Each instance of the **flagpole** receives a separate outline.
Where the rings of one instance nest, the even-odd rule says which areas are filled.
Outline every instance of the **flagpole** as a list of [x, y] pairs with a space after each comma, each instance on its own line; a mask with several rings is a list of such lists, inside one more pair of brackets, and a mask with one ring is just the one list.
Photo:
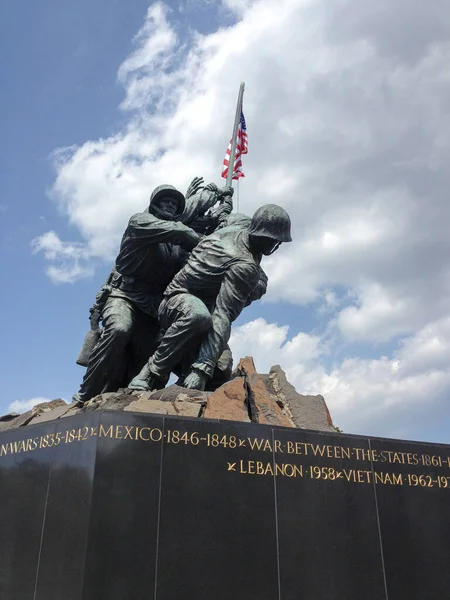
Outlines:
[[233, 131], [232, 138], [231, 137], [232, 142], [227, 175], [226, 182], [226, 186], [232, 186], [232, 180], [237, 141], [237, 135], [241, 112], [242, 110], [243, 95], [245, 87], [245, 82], [241, 82], [238, 97]]

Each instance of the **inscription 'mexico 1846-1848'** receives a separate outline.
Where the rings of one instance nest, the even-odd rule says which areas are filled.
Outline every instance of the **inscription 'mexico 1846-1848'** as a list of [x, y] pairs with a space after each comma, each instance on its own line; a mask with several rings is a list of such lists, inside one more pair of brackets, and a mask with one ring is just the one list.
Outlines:
[[[296, 479], [308, 479], [314, 481], [343, 482], [353, 484], [377, 484], [399, 486], [408, 486], [426, 489], [433, 488], [450, 489], [450, 475], [417, 471], [425, 467], [435, 469], [450, 469], [450, 456], [435, 454], [372, 449], [344, 446], [337, 444], [316, 444], [308, 442], [283, 440], [256, 437], [182, 431], [178, 429], [166, 429], [129, 425], [124, 424], [73, 429], [27, 438], [22, 440], [0, 443], [0, 457], [52, 448], [64, 444], [81, 443], [93, 437], [134, 442], [161, 443], [179, 445], [203, 446], [208, 449], [225, 448], [238, 452], [242, 449], [270, 455], [271, 460], [245, 460], [237, 456], [235, 461], [229, 461], [224, 465], [227, 472], [251, 476], [281, 476]], [[347, 468], [332, 466], [335, 460], [367, 463], [371, 468]], [[391, 466], [413, 467], [413, 472], [408, 473], [385, 470]], [[319, 464], [309, 464], [314, 459], [318, 460]], [[382, 470], [378, 470], [377, 465], [386, 465]], [[326, 461], [332, 464], [322, 464]]]

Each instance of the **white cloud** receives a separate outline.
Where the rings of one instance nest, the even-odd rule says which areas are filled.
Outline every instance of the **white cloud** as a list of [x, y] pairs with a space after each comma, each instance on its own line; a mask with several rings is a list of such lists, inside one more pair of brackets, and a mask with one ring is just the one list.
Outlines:
[[[417, 38], [397, 39], [405, 15], [394, 2], [369, 9], [355, 0], [340, 1], [338, 10], [324, 1], [262, 0], [252, 2], [229, 0], [222, 5], [237, 12], [237, 24], [205, 36], [194, 34], [182, 44], [175, 32], [176, 14], [159, 3], [150, 6], [145, 22], [135, 37], [135, 49], [119, 67], [118, 78], [126, 92], [121, 106], [129, 115], [128, 125], [113, 136], [60, 151], [57, 156], [57, 176], [52, 195], [86, 240], [86, 254], [111, 261], [129, 215], [145, 206], [152, 188], [165, 180], [184, 187], [195, 173], [217, 180], [232, 120], [236, 93], [241, 77], [246, 79], [245, 107], [250, 135], [250, 152], [245, 161], [247, 177], [241, 184], [241, 209], [251, 212], [262, 202], [276, 201], [288, 207], [293, 217], [294, 243], [269, 261], [269, 298], [309, 303], [334, 285], [357, 290], [355, 313], [361, 321], [377, 287], [384, 298], [398, 299], [399, 304], [411, 300], [411, 313], [420, 326], [425, 324], [419, 315], [430, 302], [438, 317], [444, 314], [434, 291], [449, 273], [441, 258], [450, 248], [442, 218], [448, 215], [446, 192], [448, 185], [445, 166], [450, 142], [441, 134], [450, 118], [444, 109], [450, 85], [446, 74], [450, 50], [438, 33], [434, 44], [430, 43], [447, 13], [443, 5], [426, 14], [427, 36], [416, 22]], [[354, 336], [347, 310], [340, 319], [343, 333]], [[404, 324], [386, 326], [387, 337], [405, 329]], [[421, 3], [415, 0], [409, 12], [417, 21]], [[426, 293], [417, 286], [419, 272], [427, 280]], [[395, 321], [391, 311], [385, 319]], [[398, 282], [405, 282], [403, 289], [397, 289]], [[370, 338], [371, 326], [364, 326]]]
[[[183, 189], [197, 173], [218, 182], [225, 147], [229, 138], [239, 81], [246, 80], [244, 106], [251, 144], [243, 165], [247, 176], [241, 183], [240, 210], [251, 213], [264, 202], [277, 202], [288, 209], [292, 217], [294, 242], [282, 248], [264, 264], [269, 276], [268, 300], [315, 305], [322, 319], [322, 329], [337, 336], [335, 342], [396, 342], [400, 336], [407, 336], [397, 355], [366, 360], [352, 357], [331, 369], [325, 368], [327, 353], [323, 340], [304, 333], [287, 342], [287, 330], [267, 324], [248, 331], [263, 365], [267, 363], [258, 343], [273, 348], [273, 362], [290, 364], [290, 373], [303, 388], [325, 394], [350, 425], [353, 413], [362, 423], [381, 422], [393, 405], [399, 420], [401, 399], [407, 406], [428, 386], [437, 393], [448, 379], [444, 367], [424, 373], [419, 369], [429, 358], [443, 360], [438, 329], [449, 318], [450, 272], [450, 223], [449, 116], [450, 6], [442, 0], [426, 5], [420, 0], [361, 2], [354, 0], [222, 0], [221, 8], [234, 13], [237, 23], [205, 36], [193, 31], [180, 38], [176, 12], [159, 3], [151, 5], [144, 23], [135, 37], [133, 51], [118, 68], [118, 79], [125, 89], [121, 109], [125, 125], [110, 136], [54, 152], [56, 175], [51, 197], [83, 238], [84, 244], [65, 242], [51, 231], [34, 242], [52, 262], [47, 274], [57, 282], [72, 281], [91, 274], [96, 260], [112, 261], [129, 216], [145, 207], [153, 187], [167, 181]], [[316, 357], [311, 363], [293, 359], [306, 349]], [[416, 344], [425, 335], [422, 360]], [[239, 330], [233, 334], [234, 344], [239, 344]]]
[[32, 409], [35, 405], [46, 402], [50, 402], [50, 399], [43, 397], [36, 397], [28, 400], [21, 400], [13, 401], [8, 407], [8, 411], [21, 413], [26, 412]]
[[297, 334], [294, 338], [288, 340], [289, 326], [279, 326], [273, 323], [267, 323], [264, 319], [260, 318], [233, 329], [230, 341], [230, 346], [235, 357], [250, 355], [254, 358], [260, 372], [267, 372], [274, 363], [274, 358], [277, 363], [285, 365], [310, 363], [321, 355], [320, 338], [302, 333]]
[[47, 268], [46, 273], [54, 283], [73, 283], [82, 278], [92, 275], [94, 271], [91, 265], [86, 262], [89, 260], [89, 255], [84, 245], [80, 244], [61, 241], [57, 234], [52, 231], [50, 231], [36, 238], [32, 242], [32, 249], [34, 253], [43, 252], [45, 257], [51, 264]]
[[[178, 39], [166, 20], [167, 8], [161, 3], [154, 3], [148, 10], [145, 23], [134, 38], [134, 42], [137, 48], [121, 65], [118, 72], [118, 79], [126, 88], [127, 96], [120, 106], [124, 109], [138, 109], [150, 102], [156, 102], [164, 95], [163, 91], [171, 82], [168, 70], [172, 65], [175, 55], [174, 50]], [[164, 107], [160, 104], [159, 109]]]
[[379, 285], [372, 283], [360, 289], [358, 295], [360, 302], [359, 306], [352, 305], [342, 309], [337, 318], [337, 325], [344, 336], [351, 340], [368, 339], [382, 342], [391, 339], [397, 335], [408, 333], [414, 328], [414, 300], [403, 295], [388, 294], [386, 289]]
[[408, 437], [420, 435], [419, 430], [423, 420], [431, 420], [438, 424], [448, 402], [448, 394], [450, 390], [450, 365], [448, 361], [450, 350], [450, 317], [431, 324], [414, 335], [403, 340], [391, 358], [383, 356], [377, 359], [345, 358], [341, 363], [326, 368], [323, 358], [332, 356], [332, 348], [323, 345], [319, 338], [300, 333], [289, 340], [288, 327], [267, 323], [261, 318], [235, 329], [231, 338], [231, 347], [235, 357], [253, 355], [258, 372], [268, 372], [271, 365], [280, 364], [287, 374], [289, 380], [300, 393], [324, 395], [335, 423], [347, 432], [398, 437]]
[[[443, 5], [426, 14], [427, 35], [397, 40], [405, 14], [393, 3], [369, 9], [355, 0], [341, 1], [339, 13], [326, 2], [260, 0], [255, 2], [226, 2], [223, 7], [237, 11], [239, 22], [208, 36], [196, 34], [181, 44], [175, 32], [176, 15], [159, 3], [150, 6], [145, 22], [135, 38], [135, 49], [119, 68], [118, 77], [126, 90], [122, 108], [130, 114], [127, 126], [113, 136], [61, 150], [55, 155], [57, 175], [52, 195], [85, 239], [85, 258], [112, 260], [128, 217], [145, 206], [152, 187], [166, 180], [184, 188], [195, 173], [217, 180], [232, 119], [236, 92], [241, 76], [247, 81], [245, 105], [250, 134], [250, 152], [245, 161], [247, 177], [241, 184], [241, 209], [251, 212], [261, 203], [275, 201], [287, 206], [293, 217], [294, 243], [266, 262], [270, 278], [268, 298], [308, 304], [336, 286], [353, 291], [337, 320], [340, 332], [351, 339], [389, 339], [424, 326], [430, 317], [439, 318], [448, 313], [440, 298], [449, 293], [448, 241], [447, 160], [450, 144], [442, 132], [450, 118], [444, 108], [450, 91], [447, 69], [450, 49], [437, 33], [447, 12]], [[413, 17], [418, 18], [420, 0], [414, 0]], [[90, 273], [89, 268], [76, 269], [76, 278]], [[389, 14], [389, 29], [380, 26]]]
[[245, 13], [245, 11], [249, 9], [252, 4], [254, 4], [254, 0], [224, 0], [223, 5], [227, 8], [231, 10], [241, 16]]

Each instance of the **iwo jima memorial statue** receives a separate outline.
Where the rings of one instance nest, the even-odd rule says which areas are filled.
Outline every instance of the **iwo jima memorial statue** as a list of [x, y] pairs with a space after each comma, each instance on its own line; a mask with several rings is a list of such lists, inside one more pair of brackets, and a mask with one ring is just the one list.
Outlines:
[[[413, 600], [450, 598], [450, 446], [342, 434], [334, 427], [323, 397], [298, 394], [277, 365], [267, 374], [258, 374], [250, 356], [234, 365], [228, 343], [233, 322], [246, 307], [263, 297], [268, 284], [263, 258], [291, 240], [291, 221], [285, 209], [273, 203], [260, 206], [251, 217], [233, 211], [232, 175], [239, 176], [239, 154], [245, 151], [245, 122], [243, 118], [241, 84], [232, 138], [226, 155], [227, 183], [223, 188], [194, 177], [185, 195], [170, 184], [154, 189], [147, 209], [130, 217], [115, 264], [91, 309], [91, 327], [77, 361], [87, 369], [70, 406], [60, 399], [19, 415], [6, 415], [0, 419], [0, 600], [172, 600], [179, 598], [214, 600]], [[178, 379], [169, 386], [170, 375]]]

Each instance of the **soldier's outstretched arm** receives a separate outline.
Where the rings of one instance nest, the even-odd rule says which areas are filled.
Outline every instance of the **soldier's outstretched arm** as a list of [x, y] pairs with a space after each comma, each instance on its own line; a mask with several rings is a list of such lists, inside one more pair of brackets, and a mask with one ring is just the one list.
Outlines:
[[[221, 201], [221, 203], [226, 205], [228, 214], [232, 209], [232, 196], [234, 191], [231, 186], [226, 186], [220, 189], [214, 182], [206, 185], [203, 189], [194, 195], [186, 199], [186, 204], [185, 209], [181, 218], [182, 222], [189, 225], [195, 221], [205, 219], [205, 215], [209, 209], [213, 207], [217, 202]], [[209, 226], [210, 218], [204, 226]]]
[[186, 250], [190, 250], [194, 248], [200, 240], [199, 235], [192, 229], [183, 223], [158, 219], [148, 213], [139, 213], [130, 218], [128, 228], [129, 232], [137, 239], [144, 239], [151, 243], [161, 243], [159, 242], [172, 243], [180, 246]]
[[219, 195], [219, 188], [214, 184], [209, 184], [196, 193], [186, 198], [186, 203], [184, 211], [181, 217], [181, 221], [186, 224], [188, 224], [200, 218], [203, 218], [206, 212], [218, 201]]

